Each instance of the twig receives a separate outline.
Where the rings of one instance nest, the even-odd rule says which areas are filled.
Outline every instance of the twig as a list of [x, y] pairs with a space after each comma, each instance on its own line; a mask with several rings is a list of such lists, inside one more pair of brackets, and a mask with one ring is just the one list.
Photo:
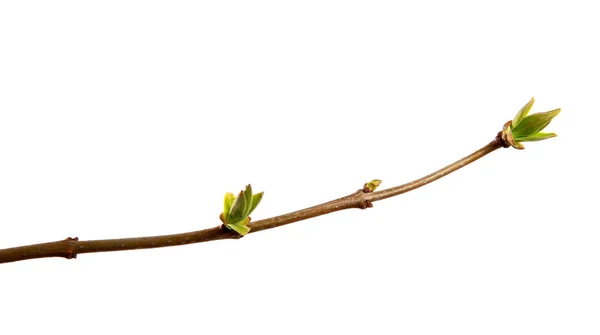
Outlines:
[[[9, 248], [0, 250], [0, 263], [6, 263], [30, 259], [52, 257], [76, 258], [78, 254], [101, 252], [155, 248], [182, 245], [216, 240], [241, 238], [239, 234], [222, 226], [192, 232], [169, 235], [118, 239], [79, 241], [77, 237], [54, 242]], [[479, 159], [501, 147], [508, 147], [509, 145], [502, 137], [501, 131], [493, 141], [475, 152], [435, 172], [409, 183], [380, 191], [371, 192], [361, 189], [347, 196], [308, 208], [278, 216], [249, 223], [250, 234], [342, 210], [353, 208], [365, 209], [372, 206], [373, 202], [389, 198], [415, 189], [430, 183]]]

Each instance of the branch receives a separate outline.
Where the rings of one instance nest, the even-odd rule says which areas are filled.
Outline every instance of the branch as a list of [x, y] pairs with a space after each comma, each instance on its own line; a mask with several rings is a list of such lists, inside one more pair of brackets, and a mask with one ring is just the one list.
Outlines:
[[79, 241], [77, 237], [59, 241], [5, 249], [0, 250], [0, 263], [5, 263], [38, 258], [54, 257], [75, 258], [79, 254], [101, 252], [156, 248], [189, 244], [216, 240], [240, 238], [247, 233], [252, 233], [351, 208], [365, 209], [372, 206], [373, 202], [396, 196], [428, 184], [453, 172], [469, 164], [502, 147], [524, 148], [521, 142], [540, 141], [557, 136], [556, 134], [541, 132], [560, 111], [560, 109], [528, 115], [535, 100], [532, 98], [517, 114], [513, 119], [507, 122], [492, 142], [471, 154], [435, 172], [409, 183], [380, 191], [374, 192], [380, 181], [375, 180], [365, 184], [364, 188], [344, 197], [301, 210], [266, 219], [251, 222], [248, 216], [261, 200], [262, 193], [253, 195], [250, 185], [236, 198], [233, 194], [227, 193], [224, 204], [225, 211], [221, 214], [222, 225], [213, 228], [192, 232], [159, 236], [103, 240]]
[[[79, 241], [77, 237], [54, 242], [23, 246], [0, 250], [0, 263], [5, 263], [38, 258], [54, 257], [75, 258], [80, 254], [101, 252], [156, 248], [189, 244], [226, 239], [234, 239], [242, 237], [236, 232], [221, 225], [211, 228], [192, 232], [168, 235], [146, 237], [100, 240]], [[509, 145], [499, 132], [493, 141], [482, 148], [467, 156], [435, 172], [406, 184], [384, 190], [373, 192], [366, 188], [357, 191], [347, 196], [301, 210], [249, 223], [250, 233], [253, 233], [282, 226], [288, 224], [347, 209], [354, 208], [364, 209], [372, 206], [373, 202], [396, 196], [428, 184], [457, 170], [502, 147], [508, 147]]]

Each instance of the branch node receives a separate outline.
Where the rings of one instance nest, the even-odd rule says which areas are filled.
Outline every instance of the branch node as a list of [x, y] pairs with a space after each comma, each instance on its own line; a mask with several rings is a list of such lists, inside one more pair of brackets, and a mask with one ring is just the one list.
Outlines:
[[503, 148], [507, 148], [511, 146], [507, 139], [506, 138], [503, 131], [499, 131], [495, 139], [496, 142], [500, 143]]
[[224, 224], [222, 224], [219, 226], [222, 232], [223, 231], [225, 233], [230, 234], [232, 239], [239, 239], [245, 236], [238, 233], [232, 229], [228, 227]]
[[372, 193], [372, 191], [365, 191], [365, 189], [359, 189], [354, 195], [360, 199], [358, 199], [359, 201], [358, 208], [362, 209], [371, 208], [373, 207], [371, 200], [369, 200], [365, 199], [365, 194]]
[[370, 200], [361, 200], [360, 203], [359, 208], [365, 210], [363, 209], [371, 208], [374, 206]]
[[79, 241], [79, 238], [77, 237], [68, 237], [64, 240], [63, 241], [67, 243], [67, 250], [65, 250], [64, 255], [65, 258], [68, 259], [75, 259], [78, 257], [77, 256], [76, 252], [72, 249], [71, 248], [72, 244], [69, 242], [75, 242]]

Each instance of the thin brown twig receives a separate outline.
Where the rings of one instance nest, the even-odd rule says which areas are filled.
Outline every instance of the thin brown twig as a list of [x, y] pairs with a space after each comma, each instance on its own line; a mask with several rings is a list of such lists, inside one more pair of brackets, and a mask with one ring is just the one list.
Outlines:
[[[0, 263], [5, 263], [38, 258], [54, 257], [75, 258], [80, 254], [89, 253], [155, 248], [182, 245], [225, 239], [233, 239], [241, 237], [237, 233], [221, 226], [192, 232], [168, 235], [146, 237], [100, 240], [79, 241], [77, 237], [54, 242], [23, 246], [0, 250]], [[342, 210], [353, 208], [365, 209], [372, 206], [372, 202], [378, 201], [402, 194], [428, 184], [479, 159], [501, 147], [507, 147], [507, 143], [501, 138], [501, 131], [493, 141], [475, 152], [433, 173], [403, 185], [375, 192], [367, 192], [362, 189], [344, 197], [301, 210], [274, 217], [252, 222], [248, 225], [251, 233], [273, 228]]]

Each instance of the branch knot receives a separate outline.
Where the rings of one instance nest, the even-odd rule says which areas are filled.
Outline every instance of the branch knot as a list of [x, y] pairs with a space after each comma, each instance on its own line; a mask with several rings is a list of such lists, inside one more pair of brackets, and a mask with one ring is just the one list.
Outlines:
[[77, 257], [76, 251], [71, 248], [72, 244], [72, 243], [69, 242], [75, 242], [79, 241], [79, 238], [77, 237], [71, 238], [73, 237], [68, 237], [63, 241], [67, 243], [67, 250], [65, 250], [65, 255], [63, 256], [67, 259], [76, 259]]

